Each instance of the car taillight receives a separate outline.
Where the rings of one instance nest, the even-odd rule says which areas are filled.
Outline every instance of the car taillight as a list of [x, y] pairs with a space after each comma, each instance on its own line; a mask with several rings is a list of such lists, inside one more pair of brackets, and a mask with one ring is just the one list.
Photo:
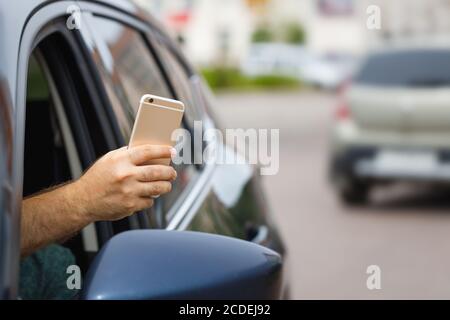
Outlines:
[[335, 112], [335, 117], [338, 121], [347, 120], [351, 117], [351, 113], [346, 98], [346, 94], [350, 87], [351, 81], [347, 80], [339, 87], [338, 94], [339, 103]]
[[345, 102], [341, 102], [338, 106], [335, 113], [335, 118], [338, 120], [346, 120], [350, 118], [350, 110], [348, 106]]

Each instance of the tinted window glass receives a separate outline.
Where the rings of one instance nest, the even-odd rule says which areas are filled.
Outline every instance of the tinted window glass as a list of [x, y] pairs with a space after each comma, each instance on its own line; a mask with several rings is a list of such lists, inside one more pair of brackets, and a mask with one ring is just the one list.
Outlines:
[[118, 39], [110, 39], [109, 45], [114, 58], [115, 66], [134, 112], [136, 113], [141, 97], [144, 93], [148, 93], [160, 96], [170, 96], [170, 93], [164, 81], [160, 71], [155, 61], [150, 55], [148, 49], [139, 34], [133, 30], [128, 28], [123, 28], [122, 36]]
[[450, 85], [450, 51], [444, 50], [417, 50], [413, 51], [402, 51], [391, 53], [376, 54], [368, 58], [355, 79], [357, 83], [374, 85], [393, 86], [433, 86], [446, 86]]
[[[156, 42], [156, 47], [162, 63], [176, 92], [177, 98], [185, 103], [185, 109], [184, 120], [186, 125], [190, 130], [192, 137], [192, 141], [194, 141], [193, 134], [202, 137], [202, 124], [194, 126], [194, 121], [201, 120], [201, 114], [198, 106], [195, 105], [196, 101], [193, 92], [193, 88], [190, 83], [188, 75], [185, 69], [181, 64], [178, 59], [162, 41]], [[177, 192], [173, 192], [170, 194], [166, 195], [165, 209], [168, 210], [173, 203], [177, 200]], [[191, 143], [191, 154], [193, 158], [195, 153], [197, 153], [197, 159], [201, 159], [201, 155], [203, 150], [203, 145], [197, 148]], [[192, 169], [183, 173], [181, 178], [187, 182], [188, 182], [191, 177], [186, 177], [186, 172], [190, 175], [194, 174], [193, 166], [188, 166]], [[194, 133], [195, 129], [199, 132]], [[176, 188], [179, 186], [175, 185], [173, 186]]]
[[200, 120], [201, 116], [198, 111], [198, 106], [195, 106], [195, 102], [193, 94], [192, 87], [190, 83], [189, 78], [185, 70], [181, 64], [172, 52], [163, 44], [160, 41], [157, 46], [158, 52], [161, 56], [161, 60], [163, 64], [166, 69], [172, 83], [175, 88], [176, 93], [179, 99], [183, 101], [186, 107], [185, 116], [185, 120], [187, 124], [192, 129], [194, 120]]
[[99, 45], [100, 53], [107, 70], [103, 70], [109, 73], [107, 89], [108, 93], [111, 98], [114, 110], [119, 122], [125, 141], [129, 140], [133, 123], [139, 104], [141, 96], [147, 93], [165, 97], [171, 97], [170, 92], [167, 86], [155, 60], [151, 55], [140, 33], [111, 20], [97, 18], [91, 21], [95, 25], [93, 29], [100, 44], [104, 39], [108, 47], [106, 50]]

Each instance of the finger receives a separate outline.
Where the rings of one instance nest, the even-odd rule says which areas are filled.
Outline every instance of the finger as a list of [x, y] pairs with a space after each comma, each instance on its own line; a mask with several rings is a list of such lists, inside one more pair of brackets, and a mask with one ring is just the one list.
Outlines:
[[172, 167], [163, 165], [147, 165], [145, 166], [140, 166], [136, 168], [137, 174], [137, 180], [142, 182], [174, 180], [178, 174]]
[[139, 195], [142, 197], [149, 197], [156, 196], [170, 192], [172, 187], [171, 183], [167, 181], [154, 181], [156, 182], [142, 183], [141, 183]]
[[104, 157], [117, 157], [122, 155], [126, 153], [127, 151], [127, 147], [126, 146], [113, 150], [110, 151], [105, 154]]
[[152, 207], [154, 203], [154, 200], [151, 198], [146, 197], [142, 197], [138, 200], [137, 205], [137, 211], [138, 211]]
[[122, 146], [124, 147], [121, 147], [117, 149], [109, 151], [108, 153], [120, 153], [124, 152], [129, 148], [126, 146]]
[[171, 158], [173, 148], [169, 146], [157, 145], [142, 145], [140, 146], [133, 147], [128, 150], [131, 162], [136, 165], [146, 164], [149, 160], [160, 159]]

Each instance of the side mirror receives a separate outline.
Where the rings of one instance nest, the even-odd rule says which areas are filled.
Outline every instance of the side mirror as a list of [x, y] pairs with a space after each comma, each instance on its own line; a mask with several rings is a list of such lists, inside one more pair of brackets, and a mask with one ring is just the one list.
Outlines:
[[184, 231], [144, 230], [134, 230], [121, 233], [109, 240], [96, 257], [87, 274], [81, 295], [81, 299], [137, 299], [141, 300], [152, 299], [278, 299], [281, 295], [282, 262], [280, 255], [269, 249], [253, 243], [228, 237], [205, 233]]

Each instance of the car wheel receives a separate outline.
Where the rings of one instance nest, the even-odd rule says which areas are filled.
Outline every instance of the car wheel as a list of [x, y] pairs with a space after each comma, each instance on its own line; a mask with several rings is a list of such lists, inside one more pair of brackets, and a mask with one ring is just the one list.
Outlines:
[[341, 202], [347, 205], [360, 205], [368, 203], [370, 188], [370, 184], [354, 180], [351, 180], [346, 183], [346, 185], [341, 187], [338, 191], [339, 199], [340, 197]]

